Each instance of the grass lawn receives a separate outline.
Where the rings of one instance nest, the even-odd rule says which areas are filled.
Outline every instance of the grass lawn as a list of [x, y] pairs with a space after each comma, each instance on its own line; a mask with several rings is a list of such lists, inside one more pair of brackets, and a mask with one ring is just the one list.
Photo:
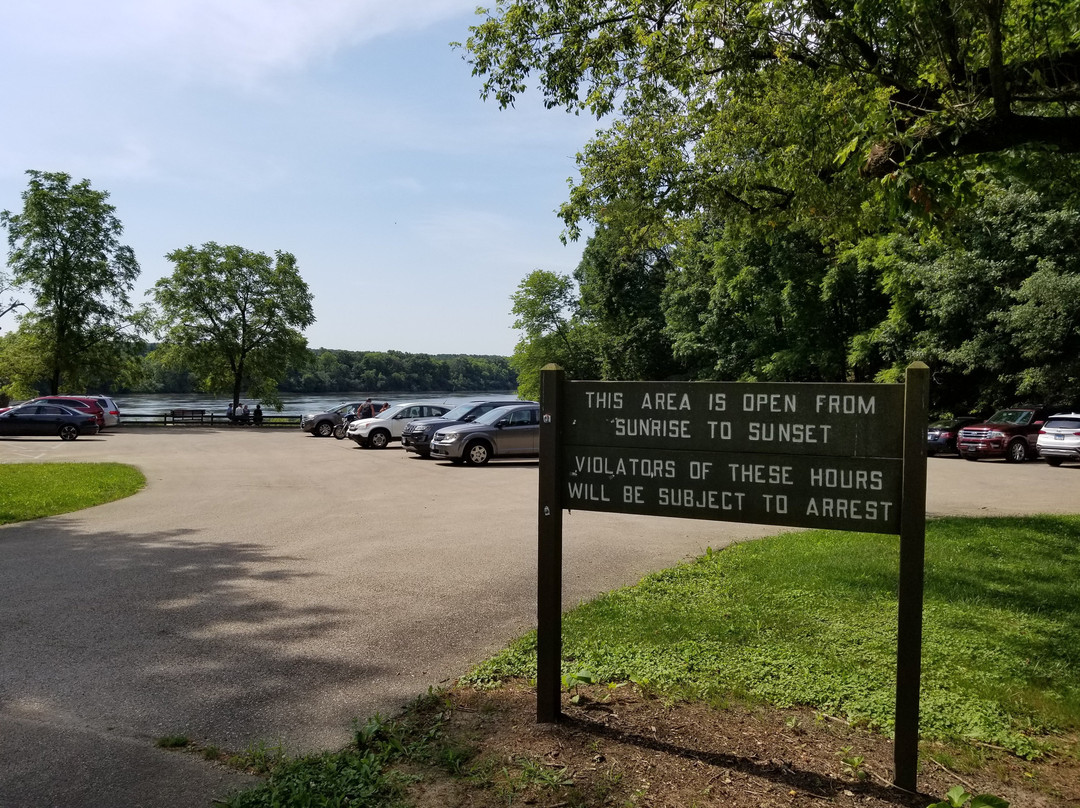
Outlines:
[[[566, 614], [563, 626], [564, 682], [634, 682], [679, 704], [710, 703], [722, 708], [731, 701], [807, 708], [890, 734], [894, 697], [898, 537], [813, 530], [740, 544], [648, 577], [635, 586], [609, 593]], [[1000, 749], [1034, 759], [1049, 749], [1056, 734], [1068, 737], [1080, 729], [1080, 516], [1048, 516], [998, 519], [941, 519], [928, 523], [927, 538], [921, 735], [976, 749]], [[346, 804], [393, 804], [393, 768], [405, 764], [409, 781], [425, 780], [424, 766], [455, 772], [463, 789], [491, 787], [477, 781], [475, 764], [463, 765], [455, 746], [440, 739], [440, 724], [390, 732], [376, 721], [354, 746], [341, 752], [279, 763], [264, 786], [232, 797], [227, 804], [236, 808], [290, 804], [293, 797], [321, 794], [357, 800]], [[458, 687], [496, 688], [504, 681], [535, 678], [535, 633], [525, 636], [463, 678]], [[1072, 760], [1075, 747], [1056, 751]], [[453, 711], [436, 712], [442, 722]], [[499, 719], [479, 717], [495, 727]]]
[[[585, 671], [597, 681], [635, 681], [665, 693], [705, 700], [744, 695], [780, 706], [805, 705], [891, 732], [894, 711], [898, 537], [814, 530], [780, 535], [715, 552], [584, 604], [564, 617], [564, 675]], [[1080, 516], [1049, 516], [1001, 519], [941, 519], [927, 523], [921, 729], [923, 738], [975, 740], [1002, 746], [1024, 757], [1038, 752], [1036, 737], [1080, 726]], [[535, 634], [530, 634], [479, 667], [466, 680], [478, 684], [507, 677], [535, 677]]]
[[0, 464], [0, 525], [71, 512], [130, 496], [143, 488], [146, 482], [142, 473], [133, 467], [116, 463], [32, 463], [28, 464]]

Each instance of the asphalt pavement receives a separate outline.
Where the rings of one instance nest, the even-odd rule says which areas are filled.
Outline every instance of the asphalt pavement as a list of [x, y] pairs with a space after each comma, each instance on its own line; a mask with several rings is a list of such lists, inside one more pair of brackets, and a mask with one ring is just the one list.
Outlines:
[[[392, 713], [431, 686], [446, 684], [535, 624], [537, 465], [533, 460], [464, 468], [416, 458], [394, 445], [380, 452], [295, 431], [191, 428], [123, 429], [73, 441], [25, 439], [0, 440], [0, 462], [115, 461], [133, 464], [146, 473], [148, 487], [134, 497], [71, 514], [0, 528], [0, 808], [131, 806], [154, 808], [203, 807], [253, 779], [192, 755], [158, 749], [156, 738], [178, 734], [239, 752], [253, 745], [282, 746], [289, 754], [341, 747], [349, 741], [353, 719]], [[574, 512], [564, 518], [564, 603], [567, 607], [704, 551], [783, 530], [766, 526]], [[1080, 468], [936, 458], [929, 460], [928, 514], [1075, 513], [1080, 507]]]

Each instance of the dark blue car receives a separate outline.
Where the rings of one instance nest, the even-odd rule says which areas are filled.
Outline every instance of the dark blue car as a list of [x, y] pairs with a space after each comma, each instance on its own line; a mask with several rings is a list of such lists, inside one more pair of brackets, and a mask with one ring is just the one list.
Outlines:
[[927, 452], [930, 457], [942, 452], [957, 453], [957, 438], [959, 429], [966, 425], [978, 422], [979, 418], [966, 416], [957, 418], [937, 421], [929, 424], [927, 436]]
[[31, 402], [0, 412], [0, 436], [57, 436], [66, 441], [74, 440], [81, 435], [98, 433], [99, 429], [96, 416], [56, 404], [44, 404]]

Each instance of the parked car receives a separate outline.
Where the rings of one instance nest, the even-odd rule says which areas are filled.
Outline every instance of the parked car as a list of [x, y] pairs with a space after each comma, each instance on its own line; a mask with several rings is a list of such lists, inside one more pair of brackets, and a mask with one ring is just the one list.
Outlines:
[[1065, 460], [1080, 461], [1080, 413], [1071, 412], [1052, 415], [1047, 419], [1038, 433], [1037, 446], [1040, 455], [1051, 466], [1060, 466]]
[[1009, 462], [1022, 462], [1037, 455], [1036, 440], [1040, 429], [1051, 411], [1040, 405], [1021, 405], [997, 411], [984, 422], [961, 427], [957, 443], [960, 456], [972, 461], [987, 457], [1004, 457]]
[[97, 402], [96, 398], [84, 396], [58, 396], [42, 396], [26, 403], [45, 403], [58, 405], [93, 415], [100, 429], [104, 429], [106, 425], [104, 410], [102, 406]]
[[56, 404], [35, 402], [29, 402], [0, 413], [0, 436], [59, 436], [61, 440], [70, 441], [84, 434], [96, 434], [100, 429], [95, 416], [84, 411]]
[[470, 423], [451, 426], [437, 431], [430, 445], [431, 457], [448, 459], [455, 463], [485, 464], [494, 457], [511, 457], [536, 456], [539, 452], [539, 405], [535, 403], [523, 403], [493, 409]]
[[401, 442], [407, 452], [413, 452], [423, 457], [429, 457], [431, 440], [436, 431], [457, 423], [469, 423], [484, 414], [498, 407], [531, 402], [522, 402], [518, 399], [475, 399], [460, 404], [439, 417], [420, 418], [409, 423], [402, 432]]
[[104, 420], [104, 427], [118, 426], [121, 421], [119, 408], [116, 402], [109, 396], [97, 395], [89, 396], [94, 399], [103, 410]]
[[443, 415], [451, 409], [448, 405], [423, 402], [406, 402], [391, 406], [374, 417], [354, 420], [347, 429], [346, 436], [362, 447], [381, 449], [386, 447], [390, 442], [400, 440], [405, 427], [413, 420]]
[[356, 411], [362, 402], [349, 402], [341, 404], [326, 412], [304, 414], [301, 418], [301, 429], [320, 437], [331, 437], [336, 426], [343, 423], [345, 415]]
[[930, 457], [942, 452], [956, 452], [958, 431], [964, 426], [976, 423], [981, 419], [971, 416], [965, 416], [955, 418], [936, 421], [928, 425], [927, 442], [927, 452]]

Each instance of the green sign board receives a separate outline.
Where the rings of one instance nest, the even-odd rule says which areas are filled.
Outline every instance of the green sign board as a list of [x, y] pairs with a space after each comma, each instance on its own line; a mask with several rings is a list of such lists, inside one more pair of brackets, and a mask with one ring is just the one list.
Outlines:
[[556, 721], [560, 716], [562, 536], [562, 511], [586, 510], [893, 534], [900, 535], [894, 783], [910, 792], [916, 790], [926, 477], [926, 434], [929, 368], [916, 362], [907, 369], [905, 384], [867, 384], [566, 381], [562, 370], [550, 365], [541, 374], [540, 482], [538, 508], [537, 671], [537, 720]]
[[703, 383], [570, 382], [565, 384], [560, 459], [566, 508], [898, 534], [902, 478], [904, 385], [868, 385]]

